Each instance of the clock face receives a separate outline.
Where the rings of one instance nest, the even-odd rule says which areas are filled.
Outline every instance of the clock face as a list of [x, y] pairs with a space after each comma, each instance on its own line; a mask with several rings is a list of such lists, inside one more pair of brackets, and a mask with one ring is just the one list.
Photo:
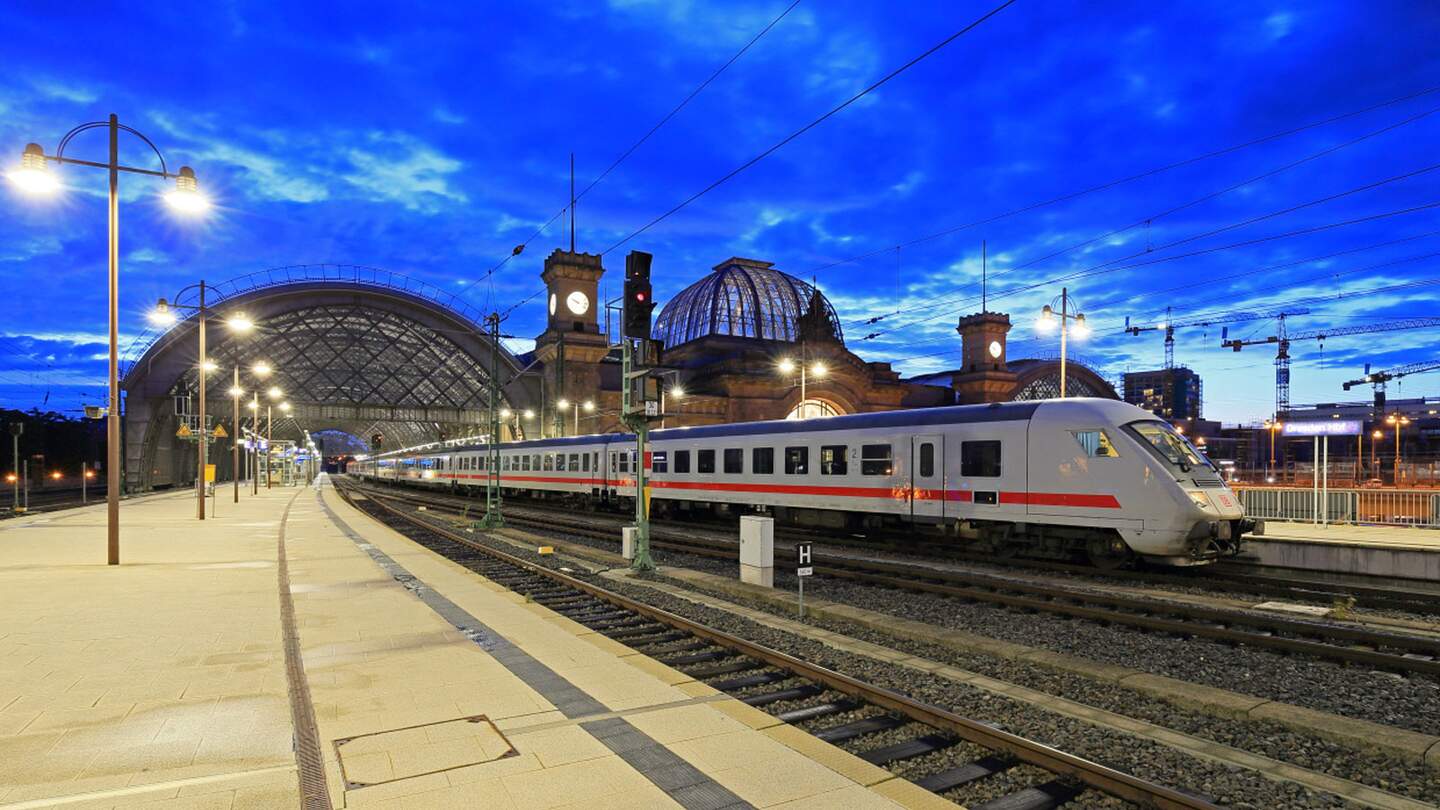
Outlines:
[[549, 298], [549, 312], [552, 316], [556, 313], [557, 305], [557, 298], [555, 294], [551, 294]]
[[992, 357], [997, 359], [1002, 355], [1003, 348], [999, 341], [992, 341], [988, 347], [988, 352]]
[[575, 315], [582, 315], [588, 311], [590, 304], [588, 297], [582, 292], [578, 291], [573, 291], [567, 296], [566, 305], [570, 312]]

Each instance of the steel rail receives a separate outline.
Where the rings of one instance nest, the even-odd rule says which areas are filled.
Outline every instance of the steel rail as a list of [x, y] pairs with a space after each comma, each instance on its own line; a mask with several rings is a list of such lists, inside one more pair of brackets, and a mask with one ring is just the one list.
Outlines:
[[[1128, 626], [1151, 631], [1206, 638], [1231, 644], [1243, 644], [1399, 671], [1440, 676], [1436, 639], [1294, 620], [1176, 602], [1112, 595], [1058, 586], [1044, 585], [992, 575], [938, 570], [918, 564], [852, 558], [817, 552], [813, 558], [819, 573], [884, 586]], [[735, 544], [698, 538], [667, 539], [657, 531], [651, 546], [719, 559], [736, 559], [739, 550]], [[532, 518], [512, 513], [507, 517], [514, 523], [574, 532], [606, 540], [610, 535], [589, 525], [553, 518]], [[1235, 629], [1233, 625], [1334, 641], [1330, 643]], [[1354, 645], [1400, 649], [1431, 657], [1426, 659], [1362, 648]], [[409, 493], [388, 496], [410, 501], [444, 505], [438, 501]], [[1163, 618], [1160, 614], [1186, 617], [1182, 619]]]
[[[639, 601], [578, 578], [485, 545], [407, 513], [384, 502], [385, 496], [362, 493], [379, 508], [406, 522], [464, 546], [581, 591], [620, 608], [658, 621], [833, 689], [902, 714], [918, 722], [947, 731], [987, 749], [1007, 752], [1021, 761], [1059, 775], [1072, 777], [1095, 789], [1145, 807], [1210, 809], [1218, 806], [1203, 798], [1144, 780], [1134, 776], [987, 725], [764, 646]], [[349, 500], [344, 488], [337, 488], [342, 493]]]

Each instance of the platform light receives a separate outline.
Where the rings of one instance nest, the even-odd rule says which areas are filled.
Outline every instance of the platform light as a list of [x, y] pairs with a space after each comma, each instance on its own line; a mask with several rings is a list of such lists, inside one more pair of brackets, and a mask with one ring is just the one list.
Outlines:
[[177, 317], [173, 309], [165, 298], [159, 298], [155, 308], [148, 313], [149, 320], [157, 325], [165, 326], [172, 325], [176, 322]]
[[570, 403], [568, 399], [562, 398], [556, 402], [556, 406], [558, 410], [564, 411], [569, 409]]
[[272, 373], [272, 367], [267, 363], [263, 361], [259, 361], [254, 364], [251, 370], [257, 377], [262, 378], [266, 377]]
[[53, 471], [50, 476], [54, 480], [60, 480], [62, 477], [62, 473], [58, 471]]
[[292, 408], [289, 402], [281, 402], [278, 407], [284, 413], [289, 413]]
[[510, 419], [513, 414], [511, 410], [507, 408], [501, 408], [498, 415], [502, 419]]
[[12, 484], [17, 481], [17, 477], [15, 473], [7, 473], [5, 479], [6, 483], [10, 483]]
[[58, 178], [48, 167], [43, 149], [39, 144], [31, 143], [26, 146], [23, 152], [20, 167], [8, 173], [8, 177], [13, 184], [26, 193], [31, 194], [51, 194], [60, 188]]
[[248, 410], [254, 411], [258, 410], [258, 403], [252, 400], [252, 401], [245, 404]]
[[792, 373], [796, 367], [794, 361], [789, 358], [784, 358], [779, 361], [778, 368], [782, 373]]
[[586, 413], [595, 411], [595, 402], [588, 400], [583, 403], [582, 407]]
[[523, 418], [528, 420], [535, 418], [535, 414], [533, 410], [529, 409], [525, 409], [523, 412]]
[[277, 386], [272, 386], [267, 392], [268, 397], [273, 400], [279, 400], [283, 395], [283, 391]]
[[239, 333], [247, 332], [254, 328], [254, 322], [247, 317], [244, 313], [237, 313], [226, 320], [227, 326], [233, 331]]
[[199, 214], [209, 207], [208, 200], [198, 191], [198, 183], [192, 167], [184, 166], [179, 171], [176, 181], [176, 188], [164, 195], [167, 202], [175, 210], [189, 214]]
[[244, 389], [239, 386], [232, 386], [229, 390], [229, 394], [233, 397], [237, 398], [244, 395], [245, 392]]
[[818, 377], [824, 377], [828, 372], [828, 368], [823, 362], [815, 362], [811, 369], [811, 376]]
[[1076, 314], [1074, 326], [1071, 329], [1071, 335], [1077, 339], [1085, 339], [1090, 335], [1091, 331], [1084, 314]]
[[84, 471], [84, 478], [89, 479], [93, 479], [95, 475], [94, 471], [88, 469]]
[[687, 395], [685, 389], [679, 385], [675, 385], [670, 389], [669, 394], [672, 398], [679, 399], [683, 398]]
[[1039, 331], [1047, 333], [1053, 331], [1057, 324], [1054, 312], [1051, 306], [1047, 304], [1042, 309], [1041, 314], [1037, 320], [1036, 327]]
[[218, 369], [218, 365], [213, 361], [207, 359], [200, 365], [204, 372], [208, 373], [216, 371]]

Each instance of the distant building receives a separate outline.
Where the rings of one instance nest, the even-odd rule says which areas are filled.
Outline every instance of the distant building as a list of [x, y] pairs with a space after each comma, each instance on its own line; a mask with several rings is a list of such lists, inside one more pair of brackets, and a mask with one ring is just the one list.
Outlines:
[[1168, 421], [1203, 419], [1203, 389], [1201, 377], [1191, 369], [1182, 366], [1166, 369], [1124, 373], [1123, 378], [1123, 398], [1127, 402], [1147, 410]]

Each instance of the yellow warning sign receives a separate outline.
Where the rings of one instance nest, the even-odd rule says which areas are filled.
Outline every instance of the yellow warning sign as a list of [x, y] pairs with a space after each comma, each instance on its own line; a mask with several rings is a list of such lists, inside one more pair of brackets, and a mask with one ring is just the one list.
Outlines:
[[212, 464], [205, 464], [205, 483], [213, 483], [216, 479], [216, 465]]
[[187, 424], [182, 424], [176, 432], [176, 436], [181, 437], [188, 437], [192, 435], [192, 431]]
[[228, 433], [225, 431], [221, 425], [217, 425], [213, 433], [214, 438], [224, 438], [228, 437]]

